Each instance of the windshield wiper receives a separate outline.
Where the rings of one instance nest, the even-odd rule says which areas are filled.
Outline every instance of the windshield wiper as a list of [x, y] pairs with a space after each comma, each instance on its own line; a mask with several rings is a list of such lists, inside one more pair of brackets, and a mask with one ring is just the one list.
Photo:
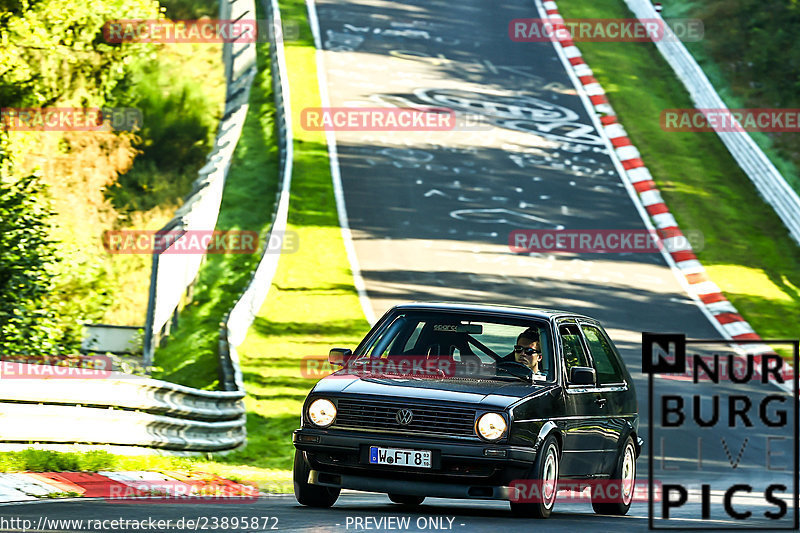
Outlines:
[[533, 372], [529, 370], [527, 372], [523, 369], [515, 366], [508, 367], [496, 365], [496, 370], [501, 370], [512, 376], [529, 383], [533, 383]]

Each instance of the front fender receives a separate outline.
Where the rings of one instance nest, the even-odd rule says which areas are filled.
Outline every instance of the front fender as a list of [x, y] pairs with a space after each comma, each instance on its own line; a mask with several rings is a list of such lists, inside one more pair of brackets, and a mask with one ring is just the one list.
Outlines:
[[563, 439], [558, 427], [553, 421], [546, 421], [539, 430], [534, 446], [534, 451], [538, 451], [544, 441], [550, 434], [554, 434], [559, 445], [559, 453], [563, 454]]

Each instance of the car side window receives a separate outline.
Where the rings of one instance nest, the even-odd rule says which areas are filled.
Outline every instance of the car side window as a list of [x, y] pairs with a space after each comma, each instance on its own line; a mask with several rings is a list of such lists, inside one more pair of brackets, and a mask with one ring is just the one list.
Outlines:
[[624, 379], [615, 354], [609, 340], [597, 328], [586, 325], [581, 325], [591, 352], [595, 367], [598, 384], [605, 384], [622, 383]]
[[578, 366], [590, 366], [588, 358], [580, 339], [580, 333], [576, 325], [572, 324], [568, 324], [559, 326], [559, 332], [561, 339], [562, 349], [564, 356], [564, 361], [567, 374], [568, 379], [572, 368]]

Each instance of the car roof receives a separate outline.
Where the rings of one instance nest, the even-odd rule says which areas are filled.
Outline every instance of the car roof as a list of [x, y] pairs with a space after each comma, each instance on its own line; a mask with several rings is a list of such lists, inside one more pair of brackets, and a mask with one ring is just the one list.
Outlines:
[[461, 302], [412, 302], [397, 305], [392, 309], [401, 310], [412, 310], [462, 312], [479, 312], [498, 315], [528, 318], [535, 318], [547, 320], [566, 316], [586, 319], [597, 323], [594, 318], [568, 311], [543, 308], [532, 308], [519, 306], [488, 304], [481, 304]]

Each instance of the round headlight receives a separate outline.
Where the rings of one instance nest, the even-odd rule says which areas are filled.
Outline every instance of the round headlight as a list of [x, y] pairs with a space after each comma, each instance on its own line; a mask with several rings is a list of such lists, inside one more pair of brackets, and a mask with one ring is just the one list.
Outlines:
[[479, 418], [477, 425], [478, 432], [484, 439], [491, 440], [497, 440], [503, 435], [507, 427], [507, 425], [504, 419], [500, 414], [494, 413], [486, 413]]
[[328, 427], [334, 420], [337, 412], [335, 405], [330, 401], [326, 399], [317, 399], [311, 403], [308, 409], [308, 415], [311, 421], [316, 425], [322, 427]]

